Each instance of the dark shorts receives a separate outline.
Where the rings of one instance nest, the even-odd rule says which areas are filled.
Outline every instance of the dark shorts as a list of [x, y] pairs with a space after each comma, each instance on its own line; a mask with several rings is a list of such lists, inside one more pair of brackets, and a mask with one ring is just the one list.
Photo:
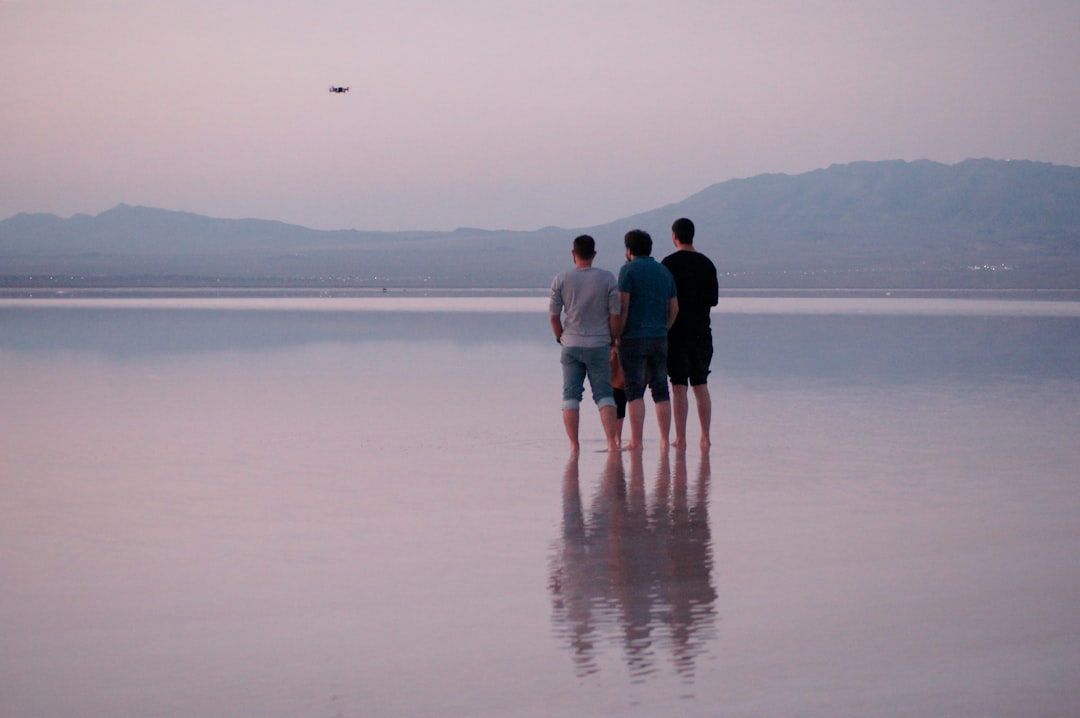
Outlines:
[[626, 415], [626, 410], [627, 400], [625, 391], [621, 388], [615, 387], [613, 390], [613, 394], [616, 405], [617, 419], [624, 419]]
[[706, 385], [713, 354], [713, 345], [711, 333], [687, 339], [669, 339], [667, 369], [672, 384], [684, 386], [688, 384], [692, 386]]
[[668, 388], [667, 373], [667, 338], [622, 338], [619, 353], [620, 364], [623, 370], [627, 402], [643, 398], [646, 388], [650, 389], [653, 401], [657, 403], [669, 400], [670, 396]]

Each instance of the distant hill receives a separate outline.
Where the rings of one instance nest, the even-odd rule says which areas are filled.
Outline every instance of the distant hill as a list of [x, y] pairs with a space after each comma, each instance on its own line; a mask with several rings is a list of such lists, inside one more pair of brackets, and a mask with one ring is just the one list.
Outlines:
[[697, 247], [714, 258], [728, 287], [1056, 288], [1080, 290], [1080, 168], [1024, 161], [970, 160], [953, 165], [924, 161], [859, 162], [796, 175], [770, 174], [718, 183], [678, 203], [594, 227], [521, 232], [462, 229], [451, 232], [411, 232], [319, 231], [274, 221], [214, 219], [184, 212], [120, 205], [94, 217], [21, 214], [0, 222], [0, 286], [98, 286], [543, 287], [568, 264], [571, 238], [585, 231], [598, 239], [598, 265], [614, 270], [623, 261], [622, 234], [637, 226], [652, 233], [658, 257], [670, 252], [670, 222], [685, 215], [698, 226]]

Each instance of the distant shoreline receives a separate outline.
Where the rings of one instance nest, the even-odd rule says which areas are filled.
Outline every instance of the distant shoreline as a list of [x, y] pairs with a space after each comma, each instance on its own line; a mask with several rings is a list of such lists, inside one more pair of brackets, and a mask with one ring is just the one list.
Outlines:
[[[366, 298], [383, 296], [428, 298], [451, 297], [545, 297], [549, 291], [547, 287], [497, 288], [423, 287], [353, 288], [288, 287], [63, 287], [0, 287], [0, 299], [43, 299], [205, 298]], [[727, 288], [720, 291], [721, 297], [800, 298], [942, 298], [1080, 301], [1080, 289], [970, 289], [850, 288]]]

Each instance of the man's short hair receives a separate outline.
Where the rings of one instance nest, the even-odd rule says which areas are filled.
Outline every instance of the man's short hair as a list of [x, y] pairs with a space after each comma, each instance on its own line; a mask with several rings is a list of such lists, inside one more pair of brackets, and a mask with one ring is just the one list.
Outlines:
[[695, 227], [692, 221], [687, 218], [680, 218], [675, 221], [672, 226], [672, 231], [678, 241], [683, 244], [692, 245], [695, 232]]
[[637, 257], [645, 257], [651, 255], [652, 245], [652, 240], [650, 235], [646, 232], [640, 229], [635, 229], [626, 233], [624, 240], [626, 248], [630, 251], [631, 255]]
[[573, 240], [573, 251], [575, 255], [584, 260], [588, 260], [594, 258], [596, 254], [595, 245], [595, 241], [590, 235], [580, 235]]

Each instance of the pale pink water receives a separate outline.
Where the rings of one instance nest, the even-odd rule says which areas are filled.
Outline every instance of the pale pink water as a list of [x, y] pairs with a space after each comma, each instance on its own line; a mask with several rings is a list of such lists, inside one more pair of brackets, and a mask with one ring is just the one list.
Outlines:
[[[883, 317], [853, 326], [841, 314], [797, 335], [799, 306], [719, 324], [713, 448], [706, 460], [698, 449], [661, 454], [650, 422], [641, 459], [598, 454], [600, 430], [590, 406], [582, 416], [587, 451], [569, 463], [558, 413], [558, 357], [540, 304], [502, 314], [457, 306], [411, 311], [230, 309], [2, 308], [0, 347], [0, 716], [523, 716], [638, 715], [763, 716], [1073, 716], [1080, 707], [1080, 441], [1080, 377], [1067, 358], [1080, 343], [1075, 318], [978, 320], [978, 330], [1023, 337], [1031, 349], [1016, 356], [1017, 342], [969, 344], [970, 322], [894, 325]], [[829, 351], [846, 340], [853, 346], [898, 346], [841, 361]], [[819, 347], [806, 338], [839, 326]]]

